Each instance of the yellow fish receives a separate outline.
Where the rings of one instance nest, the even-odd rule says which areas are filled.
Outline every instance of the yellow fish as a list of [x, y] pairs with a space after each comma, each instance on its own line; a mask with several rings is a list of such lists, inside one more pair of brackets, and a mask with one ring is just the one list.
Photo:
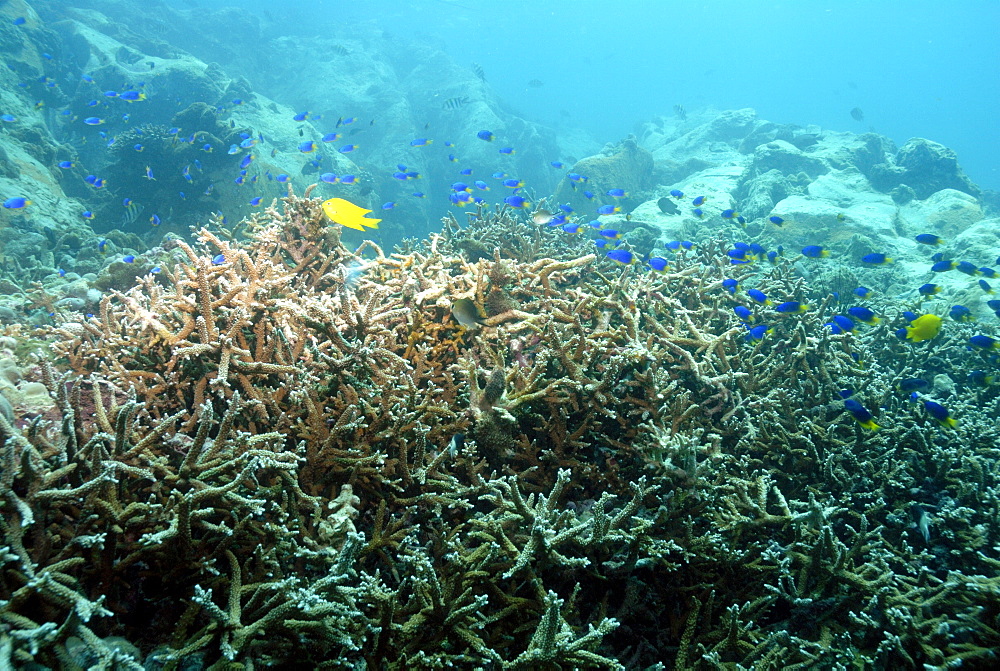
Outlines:
[[365, 226], [376, 229], [381, 219], [369, 219], [364, 216], [372, 211], [365, 209], [341, 198], [332, 198], [323, 202], [321, 206], [326, 216], [334, 222], [356, 230], [363, 231]]
[[914, 320], [905, 328], [906, 334], [905, 338], [915, 342], [919, 342], [932, 339], [937, 335], [941, 327], [942, 320], [939, 316], [932, 314], [924, 314]]

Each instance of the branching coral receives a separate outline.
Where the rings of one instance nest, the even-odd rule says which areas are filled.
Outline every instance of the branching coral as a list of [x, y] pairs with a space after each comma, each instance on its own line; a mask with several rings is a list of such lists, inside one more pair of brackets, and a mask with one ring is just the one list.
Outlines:
[[[721, 264], [719, 240], [677, 254], [664, 274], [617, 266], [508, 210], [478, 211], [463, 228], [451, 220], [428, 242], [389, 254], [370, 241], [350, 251], [307, 193], [251, 217], [241, 240], [214, 225], [175, 245], [162, 273], [105, 296], [96, 318], [62, 323], [48, 332], [53, 357], [24, 362], [32, 382], [42, 382], [52, 402], [0, 422], [0, 663], [54, 665], [78, 658], [109, 664], [252, 663], [389, 668], [638, 668], [671, 661], [682, 668], [944, 664], [987, 659], [996, 645], [996, 584], [981, 576], [996, 568], [1000, 527], [985, 511], [997, 503], [996, 397], [982, 391], [981, 407], [961, 406], [960, 442], [933, 428], [894, 391], [894, 380], [919, 364], [953, 375], [961, 362], [887, 339], [888, 329], [834, 336], [823, 324], [834, 306], [823, 299], [806, 315], [769, 315], [773, 331], [760, 340], [748, 339], [721, 279], [748, 271]], [[758, 280], [769, 296], [808, 299], [810, 287], [791, 264], [781, 261]], [[881, 432], [868, 433], [843, 412], [835, 393], [849, 384], [880, 413]], [[469, 299], [486, 314], [472, 328], [451, 314], [459, 299]]]

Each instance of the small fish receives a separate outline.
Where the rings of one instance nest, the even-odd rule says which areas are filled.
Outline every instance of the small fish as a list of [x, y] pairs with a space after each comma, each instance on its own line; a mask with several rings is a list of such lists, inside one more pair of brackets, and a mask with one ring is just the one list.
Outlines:
[[863, 286], [859, 286], [852, 291], [857, 296], [864, 299], [869, 297], [872, 291], [868, 288]]
[[804, 247], [801, 251], [802, 255], [808, 258], [821, 258], [829, 256], [829, 251], [818, 245], [811, 245]]
[[618, 188], [613, 188], [615, 189], [610, 189], [605, 193], [609, 196], [616, 198], [622, 198], [628, 196], [624, 189]]
[[26, 23], [26, 19], [23, 17], [17, 17], [12, 20], [12, 24], [16, 26], [24, 25]]
[[942, 320], [939, 316], [928, 313], [911, 320], [909, 325], [905, 329], [905, 339], [915, 342], [919, 342], [931, 339], [938, 335], [942, 324]]
[[119, 99], [124, 100], [128, 102], [135, 102], [142, 101], [146, 99], [145, 93], [140, 92], [132, 90], [128, 90], [119, 94]]
[[622, 249], [615, 249], [606, 253], [606, 257], [617, 263], [624, 265], [630, 265], [638, 262], [635, 254], [630, 251]]
[[320, 175], [320, 180], [326, 183], [334, 184], [338, 181], [338, 176], [333, 173], [327, 172]]
[[474, 182], [474, 184], [478, 189], [483, 190], [489, 190], [489, 187], [487, 183], [481, 180], [478, 180]]
[[469, 329], [474, 329], [484, 324], [486, 320], [486, 313], [471, 299], [467, 298], [452, 300], [451, 312], [456, 321], [462, 326]]
[[672, 189], [674, 190], [669, 191], [669, 195], [670, 195], [678, 199], [683, 198], [684, 194], [683, 192], [677, 189]]
[[860, 306], [849, 307], [847, 311], [848, 315], [862, 322], [872, 325], [876, 324], [880, 321], [873, 311], [866, 307]]
[[745, 322], [752, 322], [755, 318], [752, 311], [748, 308], [741, 305], [737, 305], [732, 309], [738, 318]]
[[678, 206], [673, 201], [666, 197], [658, 198], [657, 205], [661, 212], [665, 214], [677, 214], [679, 210]]
[[123, 263], [124, 262], [129, 264], [134, 263], [136, 257], [133, 255], [127, 255], [122, 258]]
[[926, 283], [918, 287], [918, 292], [923, 296], [929, 297], [935, 295], [941, 291], [941, 287], [939, 285], [928, 283]]
[[831, 322], [825, 325], [829, 325], [833, 334], [852, 333], [855, 331], [855, 326], [853, 321], [848, 317], [841, 315], [835, 315], [831, 318]]
[[696, 207], [702, 206], [707, 200], [707, 196], [697, 196], [692, 201], [692, 205]]
[[474, 62], [471, 64], [471, 68], [476, 77], [485, 83], [486, 79], [482, 66]]
[[302, 153], [311, 153], [317, 150], [318, 146], [314, 141], [311, 140], [302, 142], [298, 146], [298, 150]]
[[471, 102], [467, 96], [461, 96], [459, 97], [453, 97], [446, 99], [443, 103], [442, 108], [448, 110], [453, 110], [458, 109]]
[[522, 196], [516, 195], [512, 195], [504, 198], [504, 203], [511, 207], [520, 208], [524, 208], [529, 206], [530, 202]]
[[748, 298], [749, 297], [756, 302], [762, 305], [770, 305], [772, 304], [764, 293], [758, 289], [751, 289], [747, 291]]
[[865, 429], [875, 431], [881, 427], [875, 423], [872, 415], [861, 403], [852, 398], [848, 398], [843, 401], [845, 408], [859, 424]]
[[537, 79], [533, 79], [527, 82], [527, 86], [531, 88], [539, 88], [545, 85], [541, 80]]
[[740, 214], [733, 209], [724, 209], [720, 214], [721, 217], [727, 219], [736, 219]]
[[538, 225], [546, 225], [553, 221], [554, 217], [550, 211], [543, 209], [539, 209], [532, 213], [532, 221]]
[[482, 130], [477, 133], [477, 138], [488, 142], [492, 142], [495, 136], [491, 131], [487, 130]]
[[932, 234], [920, 234], [915, 236], [915, 240], [919, 243], [929, 245], [939, 245], [943, 243], [943, 239], [936, 235]]
[[861, 262], [872, 265], [883, 265], [894, 261], [883, 253], [871, 253], [861, 257]]
[[910, 512], [914, 522], [914, 526], [920, 533], [925, 543], [929, 543], [931, 538], [930, 527], [932, 520], [930, 515], [924, 507], [917, 503], [913, 503], [910, 508]]
[[357, 176], [350, 174], [344, 174], [339, 179], [340, 183], [349, 185], [351, 184], [355, 184], [357, 180]]
[[226, 261], [224, 254], [220, 253], [213, 257], [212, 262], [213, 265], [223, 265]]
[[911, 378], [907, 379], [904, 379], [897, 383], [897, 389], [903, 392], [908, 393], [925, 389], [929, 387], [929, 382], [919, 378]]
[[380, 219], [370, 219], [365, 216], [372, 211], [341, 198], [331, 198], [321, 204], [324, 214], [333, 222], [355, 230], [364, 231], [365, 227], [377, 229]]
[[338, 151], [345, 154], [355, 151], [359, 146], [354, 144], [350, 144], [340, 147]]
[[969, 338], [969, 344], [978, 349], [1000, 349], [1000, 342], [990, 336], [982, 335], [975, 335]]
[[980, 287], [985, 293], [989, 294], [993, 294], [994, 292], [990, 284], [981, 278], [978, 282]]
[[666, 258], [655, 256], [648, 259], [647, 264], [654, 272], [664, 272], [670, 269]]
[[745, 337], [749, 341], [758, 340], [758, 341], [763, 339], [765, 335], [773, 333], [773, 329], [766, 325], [762, 324], [754, 326], [746, 325], [748, 332]]
[[851, 117], [856, 121], [863, 122], [864, 118], [864, 114], [860, 107], [856, 107], [852, 109], [851, 108], [850, 113]]
[[240, 169], [246, 169], [250, 165], [254, 158], [254, 154], [248, 154], [240, 161]]
[[5, 209], [21, 209], [32, 204], [32, 201], [23, 197], [13, 197], [5, 200], [2, 204]]
[[103, 254], [107, 252], [107, 248], [108, 240], [103, 238], [98, 241], [97, 246], [98, 251]]
[[510, 147], [504, 147], [497, 150], [501, 154], [508, 155], [512, 155], [516, 153], [514, 148]]
[[620, 212], [620, 208], [615, 205], [610, 204], [601, 206], [597, 210], [597, 215], [609, 215], [614, 214]]
[[933, 264], [931, 268], [931, 272], [944, 272], [952, 270], [956, 267], [956, 262], [949, 260], [942, 260]]
[[998, 273], [994, 269], [987, 267], [981, 267], [977, 270], [984, 276], [992, 279], [998, 277]]
[[967, 261], [963, 261], [958, 263], [954, 268], [958, 271], [971, 276], [979, 275], [979, 269], [972, 263]]
[[519, 179], [510, 178], [502, 181], [502, 185], [508, 188], [516, 189], [520, 188], [524, 186], [524, 182]]
[[787, 301], [776, 306], [775, 311], [780, 313], [789, 314], [799, 314], [808, 311], [810, 306], [796, 301]]
[[307, 110], [306, 112], [298, 113], [293, 116], [293, 120], [297, 122], [302, 122], [306, 121], [309, 117], [309, 113]]
[[929, 400], [924, 400], [923, 403], [925, 409], [931, 417], [937, 421], [942, 426], [948, 428], [955, 428], [957, 425], [957, 421], [951, 417], [948, 409], [944, 406], [936, 402]]
[[735, 294], [739, 287], [738, 280], [729, 278], [722, 280], [722, 287], [731, 294]]
[[428, 146], [434, 141], [426, 138], [419, 138], [410, 141], [410, 146], [417, 147]]
[[144, 175], [147, 180], [155, 180], [155, 178], [152, 170], [150, 166], [147, 165], [145, 168], [145, 175]]
[[968, 374], [967, 379], [968, 382], [973, 385], [986, 387], [992, 385], [996, 379], [995, 376], [981, 370], [973, 370]]
[[768, 217], [768, 221], [778, 226], [783, 226], [786, 220], [776, 215]]
[[955, 305], [950, 308], [949, 317], [953, 320], [959, 322], [967, 322], [976, 321], [970, 309], [962, 305]]
[[12, 123], [17, 121], [17, 117], [11, 114], [4, 114], [0, 116], [0, 120], [5, 122]]
[[81, 213], [81, 216], [86, 219], [93, 219], [95, 215], [92, 211], [87, 210]]
[[100, 125], [104, 123], [103, 119], [96, 117], [88, 117], [83, 120], [84, 123], [88, 125]]
[[703, 218], [704, 214], [703, 210], [700, 208], [695, 208], [691, 211], [693, 215], [699, 218]]
[[621, 239], [622, 235], [619, 231], [612, 229], [602, 229], [598, 231], [598, 235], [606, 239], [610, 239], [614, 240]]
[[158, 227], [161, 223], [161, 219], [157, 214], [153, 213], [150, 217], [149, 222], [152, 227]]

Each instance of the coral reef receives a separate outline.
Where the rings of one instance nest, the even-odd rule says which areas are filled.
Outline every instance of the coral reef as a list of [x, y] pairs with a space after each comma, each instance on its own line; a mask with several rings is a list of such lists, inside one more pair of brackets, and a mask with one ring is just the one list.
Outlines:
[[[319, 668], [758, 668], [905, 667], [987, 663], [1000, 645], [997, 518], [998, 398], [995, 387], [958, 406], [954, 382], [934, 391], [963, 417], [958, 429], [940, 429], [895, 387], [913, 369], [957, 381], [968, 363], [957, 344], [971, 327], [956, 325], [938, 340], [914, 345], [891, 338], [886, 322], [861, 333], [833, 335], [822, 323], [833, 307], [784, 259], [757, 279], [769, 296], [817, 304], [804, 315], [775, 315], [764, 339], [747, 339], [720, 281], [752, 272], [724, 265], [721, 239], [678, 253], [665, 274], [616, 266], [506, 209], [477, 211], [464, 228], [448, 217], [440, 235], [389, 255], [371, 240], [350, 251], [308, 190], [249, 217], [241, 238], [214, 221], [191, 243], [175, 239], [164, 251], [163, 272], [106, 294], [91, 319], [55, 308], [57, 324], [37, 335], [17, 324], [6, 327], [4, 377], [26, 392], [0, 420], [0, 665], [57, 668], [239, 668], [294, 663]], [[870, 434], [832, 401], [847, 384], [858, 390], [884, 429]], [[457, 323], [450, 310], [458, 299], [472, 299], [486, 314], [474, 329]]]

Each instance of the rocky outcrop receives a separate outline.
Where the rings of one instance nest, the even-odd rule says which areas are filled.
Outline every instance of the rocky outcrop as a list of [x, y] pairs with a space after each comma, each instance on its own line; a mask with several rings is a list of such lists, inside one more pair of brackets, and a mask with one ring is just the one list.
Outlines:
[[954, 189], [976, 197], [980, 196], [980, 190], [964, 173], [958, 164], [957, 157], [954, 151], [935, 142], [921, 138], [913, 138], [903, 145], [896, 154], [885, 162], [874, 166], [871, 170], [871, 180], [874, 187], [883, 192], [888, 192], [901, 185], [911, 188], [918, 199], [923, 199], [942, 189]]

